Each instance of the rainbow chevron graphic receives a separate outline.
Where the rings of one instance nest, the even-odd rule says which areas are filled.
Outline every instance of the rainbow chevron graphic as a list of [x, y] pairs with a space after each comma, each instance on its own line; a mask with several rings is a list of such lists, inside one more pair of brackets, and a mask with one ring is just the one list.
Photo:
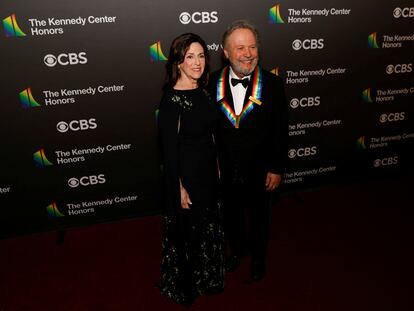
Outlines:
[[26, 36], [26, 35], [20, 28], [17, 23], [16, 17], [15, 14], [13, 14], [8, 17], [4, 19], [3, 20], [4, 34], [5, 32], [6, 37], [19, 37]]
[[358, 149], [364, 150], [368, 149], [367, 148], [365, 144], [365, 136], [361, 136], [361, 137], [357, 139], [356, 144]]
[[365, 89], [362, 93], [362, 97], [365, 102], [369, 103], [373, 103], [373, 101], [371, 97], [371, 90], [372, 89], [369, 88]]
[[377, 43], [377, 33], [375, 32], [373, 33], [371, 33], [368, 37], [368, 47], [370, 48], [374, 48], [378, 49], [379, 47]]
[[64, 217], [65, 215], [59, 211], [57, 206], [55, 202], [52, 203], [46, 207], [46, 208], [48, 215], [54, 218], [60, 217]]
[[275, 67], [277, 68], [272, 69], [270, 72], [278, 76], [279, 76], [279, 67]]
[[46, 158], [45, 153], [43, 148], [33, 154], [33, 158], [35, 163], [35, 166], [38, 167], [52, 166], [53, 164]]
[[284, 23], [284, 21], [281, 16], [280, 11], [280, 5], [278, 4], [269, 9], [269, 23], [274, 24], [280, 24]]
[[30, 87], [26, 89], [19, 93], [20, 102], [21, 104], [24, 108], [37, 107], [41, 106], [34, 98], [31, 91], [31, 89]]
[[160, 41], [158, 41], [150, 46], [150, 57], [151, 61], [155, 62], [156, 61], [166, 61], [167, 59], [167, 57], [163, 54]]

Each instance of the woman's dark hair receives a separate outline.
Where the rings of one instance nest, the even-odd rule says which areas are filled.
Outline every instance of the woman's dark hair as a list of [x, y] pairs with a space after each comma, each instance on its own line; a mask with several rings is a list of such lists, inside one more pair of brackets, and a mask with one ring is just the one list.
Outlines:
[[180, 77], [180, 71], [178, 67], [179, 64], [183, 63], [186, 54], [189, 48], [192, 43], [199, 43], [202, 47], [204, 51], [205, 59], [205, 66], [204, 71], [198, 81], [198, 86], [202, 87], [206, 86], [208, 82], [210, 66], [208, 50], [206, 44], [203, 39], [199, 36], [193, 33], [186, 33], [181, 35], [174, 39], [171, 45], [169, 53], [168, 60], [166, 64], [166, 80], [164, 88], [173, 87], [177, 82]]

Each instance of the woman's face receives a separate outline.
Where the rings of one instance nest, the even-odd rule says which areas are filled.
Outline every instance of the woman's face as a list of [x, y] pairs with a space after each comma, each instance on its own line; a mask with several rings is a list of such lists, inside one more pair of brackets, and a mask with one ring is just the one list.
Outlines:
[[204, 50], [200, 43], [194, 41], [190, 46], [185, 55], [182, 63], [178, 65], [181, 73], [180, 79], [188, 79], [193, 81], [197, 81], [202, 75], [204, 71], [205, 67], [205, 57]]

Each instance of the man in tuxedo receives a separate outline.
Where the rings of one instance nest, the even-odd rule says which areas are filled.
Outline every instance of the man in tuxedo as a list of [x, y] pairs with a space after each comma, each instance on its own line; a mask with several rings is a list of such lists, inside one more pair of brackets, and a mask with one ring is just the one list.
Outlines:
[[230, 65], [212, 74], [209, 86], [210, 91], [219, 111], [219, 124], [216, 138], [223, 189], [223, 207], [225, 236], [229, 247], [229, 254], [226, 260], [226, 271], [231, 272], [239, 267], [242, 256], [251, 255], [251, 265], [250, 276], [253, 281], [260, 281], [266, 274], [266, 253], [269, 236], [271, 200], [271, 194], [280, 185], [282, 173], [286, 165], [287, 151], [287, 110], [282, 79], [261, 68], [258, 64], [259, 58], [259, 37], [256, 28], [247, 21], [241, 20], [233, 23], [223, 35], [223, 44], [224, 54]]

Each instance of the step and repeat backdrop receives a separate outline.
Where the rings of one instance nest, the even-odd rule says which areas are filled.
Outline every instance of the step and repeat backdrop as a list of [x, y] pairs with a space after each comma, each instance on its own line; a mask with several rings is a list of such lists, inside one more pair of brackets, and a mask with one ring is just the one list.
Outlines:
[[1, 0], [0, 59], [1, 68], [0, 87], [0, 237], [87, 225], [100, 222], [159, 213], [162, 208], [159, 203], [160, 173], [156, 134], [156, 109], [160, 99], [169, 47], [173, 38], [184, 32], [195, 32], [205, 39], [211, 56], [213, 71], [223, 65], [221, 37], [228, 24], [237, 19], [248, 19], [258, 27], [261, 35], [261, 66], [284, 78], [289, 109], [289, 162], [281, 189], [286, 192], [310, 189], [334, 183], [408, 173], [412, 171], [414, 131], [413, 119], [414, 109], [414, 3], [410, 1], [327, 1], [283, 0], [239, 1], [96, 0], [67, 2], [51, 0]]

